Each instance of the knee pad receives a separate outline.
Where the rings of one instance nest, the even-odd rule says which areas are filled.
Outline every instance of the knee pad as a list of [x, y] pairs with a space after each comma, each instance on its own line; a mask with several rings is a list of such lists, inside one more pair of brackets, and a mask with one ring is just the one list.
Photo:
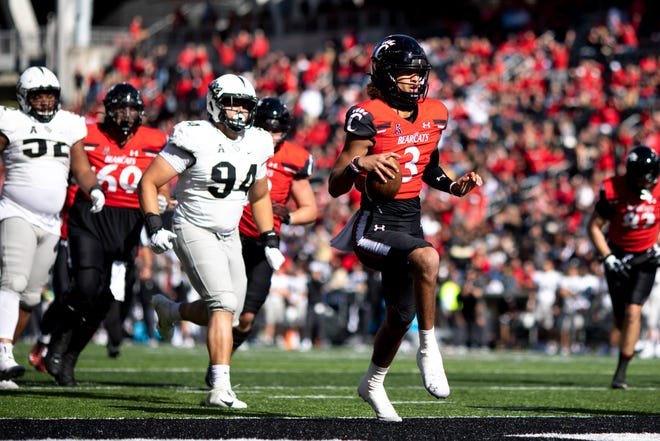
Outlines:
[[27, 288], [28, 280], [26, 276], [21, 274], [17, 275], [7, 274], [8, 280], [8, 289], [16, 292], [20, 294]]
[[229, 292], [225, 291], [225, 292], [211, 294], [211, 300], [206, 302], [210, 311], [224, 311], [232, 313], [235, 313], [238, 305], [238, 302], [236, 296], [233, 292]]
[[414, 307], [404, 308], [400, 305], [395, 305], [394, 309], [396, 313], [391, 316], [391, 320], [396, 320], [397, 322], [391, 324], [395, 324], [407, 327], [411, 324], [414, 319], [416, 312]]
[[19, 307], [23, 310], [31, 313], [33, 309], [41, 303], [41, 292], [33, 292], [31, 293], [24, 293], [20, 295], [20, 303]]

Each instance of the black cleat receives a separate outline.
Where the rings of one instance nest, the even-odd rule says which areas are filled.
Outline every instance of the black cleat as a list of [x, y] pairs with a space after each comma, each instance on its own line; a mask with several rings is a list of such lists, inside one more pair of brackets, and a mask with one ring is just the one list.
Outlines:
[[120, 352], [120, 347], [118, 346], [112, 345], [108, 345], [107, 348], [108, 357], [110, 358], [114, 358], [115, 359], [119, 357], [121, 353]]
[[614, 389], [619, 389], [624, 390], [628, 389], [628, 386], [626, 382], [624, 381], [617, 380], [613, 380], [611, 384], [611, 388]]
[[58, 331], [53, 333], [44, 358], [44, 364], [48, 373], [54, 377], [60, 374], [63, 354], [67, 349], [73, 332], [71, 329], [64, 332]]
[[61, 361], [61, 369], [59, 374], [55, 375], [55, 380], [59, 386], [72, 387], [78, 385], [74, 377], [74, 373], [75, 365], [77, 361], [78, 355], [76, 354], [67, 353], [62, 356]]
[[56, 377], [61, 373], [62, 365], [62, 354], [60, 353], [53, 352], [49, 350], [46, 356], [43, 360], [47, 371], [51, 376]]

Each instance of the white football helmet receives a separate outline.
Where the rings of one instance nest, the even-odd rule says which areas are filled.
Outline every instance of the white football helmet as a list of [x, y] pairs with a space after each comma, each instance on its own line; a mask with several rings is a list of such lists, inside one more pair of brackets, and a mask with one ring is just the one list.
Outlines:
[[[60, 100], [59, 102], [61, 88], [60, 83], [56, 75], [44, 66], [34, 66], [26, 69], [19, 78], [16, 90], [18, 103], [21, 111], [32, 116], [41, 122], [49, 122], [53, 118], [60, 107]], [[29, 99], [31, 93], [49, 91], [56, 93], [56, 104], [54, 109], [46, 113], [38, 111], [32, 108]]]
[[[251, 126], [254, 122], [255, 112], [257, 101], [255, 89], [249, 81], [243, 76], [232, 74], [225, 74], [212, 81], [209, 85], [207, 96], [207, 111], [212, 121], [224, 124], [234, 131], [241, 131]], [[237, 113], [233, 118], [229, 119], [226, 112], [226, 107], [232, 107], [236, 100], [241, 101], [241, 105], [247, 108], [249, 112], [247, 118], [241, 113]]]

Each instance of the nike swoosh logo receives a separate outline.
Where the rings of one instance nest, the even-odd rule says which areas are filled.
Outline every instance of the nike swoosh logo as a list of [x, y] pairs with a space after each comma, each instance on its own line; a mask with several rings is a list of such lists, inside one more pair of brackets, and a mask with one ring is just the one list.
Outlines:
[[219, 400], [228, 407], [233, 407], [234, 402], [233, 400], [231, 401]]

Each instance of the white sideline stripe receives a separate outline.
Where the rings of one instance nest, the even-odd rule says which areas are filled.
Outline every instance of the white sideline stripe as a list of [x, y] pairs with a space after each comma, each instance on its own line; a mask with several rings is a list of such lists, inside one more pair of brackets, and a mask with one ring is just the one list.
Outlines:
[[509, 437], [536, 438], [551, 439], [566, 439], [573, 440], [596, 441], [656, 441], [660, 438], [660, 433], [538, 433], [534, 434], [519, 434], [505, 435]]
[[[518, 386], [512, 386], [508, 387], [500, 386], [452, 386], [452, 390], [495, 390], [518, 391], [603, 391], [610, 390], [610, 387], [548, 386], [544, 387]], [[234, 389], [246, 394], [282, 390], [294, 390], [298, 389], [307, 390], [354, 390], [354, 385], [349, 386], [245, 386], [245, 388], [238, 388], [234, 387]], [[76, 387], [67, 390], [119, 390], [127, 388], [151, 390], [154, 386], [125, 385], [127, 386], [87, 386], [83, 381]], [[166, 390], [173, 389], [178, 390], [182, 393], [197, 393], [201, 391], [207, 392], [209, 388], [203, 387], [182, 386], [172, 385], [170, 386], [159, 386], [159, 388]], [[61, 388], [54, 385], [50, 386], [37, 386], [21, 385], [21, 390], [61, 390]], [[635, 391], [660, 391], [660, 387], [632, 387], [628, 390]], [[389, 386], [387, 390], [407, 390], [410, 386]], [[295, 397], [293, 395], [281, 396], [281, 398]], [[304, 395], [300, 397], [314, 397]]]
[[[123, 368], [113, 368], [101, 367], [97, 368], [89, 367], [76, 367], [76, 372], [128, 373], [136, 373], [140, 372], [155, 373], [193, 373], [206, 372], [206, 367], [202, 368], [131, 368], [127, 367]], [[487, 372], [490, 374], [504, 374], [509, 375], [513, 374], [520, 375], [539, 375], [538, 371], [509, 369], [505, 370], [491, 370]], [[586, 376], [590, 377], [597, 373], [591, 371], [557, 370], [552, 371], [552, 375], [561, 374], [570, 374], [573, 376]], [[305, 374], [310, 372], [307, 370], [288, 370], [268, 369], [269, 373]], [[317, 373], [336, 374], [344, 374], [348, 371], [344, 369], [331, 370], [331, 369], [318, 370]], [[236, 368], [241, 372], [254, 374], [255, 373], [264, 373], [263, 369], [251, 368]], [[398, 374], [417, 374], [420, 372], [416, 369], [398, 369], [394, 371]], [[363, 369], [353, 371], [362, 374]]]

